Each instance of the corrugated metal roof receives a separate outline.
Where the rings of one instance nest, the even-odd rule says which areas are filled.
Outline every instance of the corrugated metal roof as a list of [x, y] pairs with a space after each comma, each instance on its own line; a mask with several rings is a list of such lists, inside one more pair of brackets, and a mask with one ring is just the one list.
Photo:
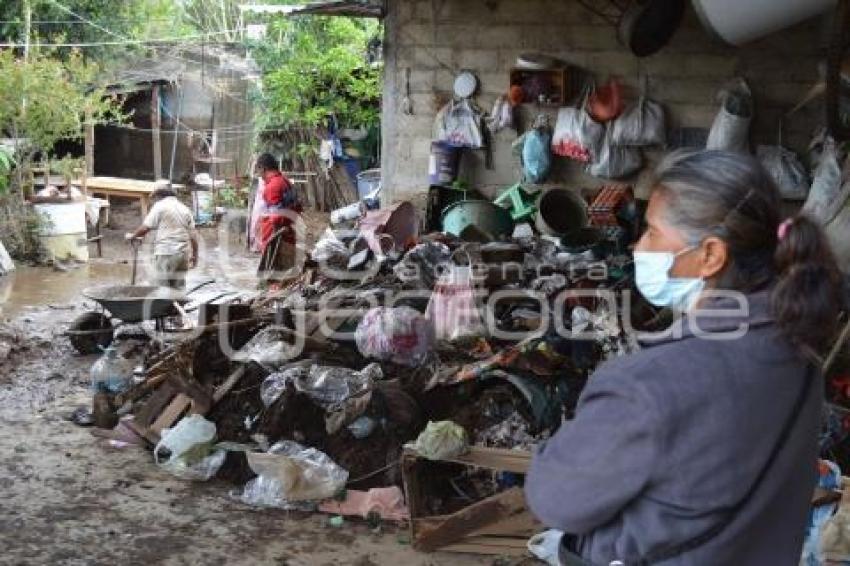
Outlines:
[[358, 17], [383, 18], [384, 14], [384, 9], [383, 2], [378, 2], [362, 0], [324, 0], [326, 1], [313, 2], [298, 10], [291, 12], [290, 16], [307, 15], [318, 15], [339, 16]]

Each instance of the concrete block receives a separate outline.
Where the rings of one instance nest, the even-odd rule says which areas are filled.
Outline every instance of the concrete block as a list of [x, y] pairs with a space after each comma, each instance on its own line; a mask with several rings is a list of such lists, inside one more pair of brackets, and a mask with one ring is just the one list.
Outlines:
[[482, 25], [478, 30], [477, 35], [469, 39], [469, 44], [482, 49], [488, 48], [495, 49], [506, 46], [517, 45], [522, 45], [523, 37], [523, 31], [522, 27], [514, 25]]
[[488, 72], [492, 72], [498, 68], [499, 60], [499, 55], [497, 49], [466, 49], [460, 51], [456, 58], [457, 63], [460, 68], [470, 70], [478, 74]]
[[723, 85], [724, 81], [717, 79], [707, 79], [691, 78], [685, 79], [666, 77], [659, 77], [649, 76], [649, 90], [653, 98], [668, 104], [682, 103], [689, 104], [713, 104], [718, 91]]
[[596, 75], [597, 79], [604, 79], [609, 75], [632, 76], [637, 76], [639, 72], [639, 59], [635, 57], [624, 49], [617, 51], [609, 51], [588, 53], [586, 61], [586, 69]]
[[[434, 90], [436, 71], [430, 70], [411, 69], [410, 76], [410, 89], [411, 93], [429, 93]], [[398, 83], [400, 91], [404, 93], [405, 83], [405, 76], [403, 68], [398, 74]]]

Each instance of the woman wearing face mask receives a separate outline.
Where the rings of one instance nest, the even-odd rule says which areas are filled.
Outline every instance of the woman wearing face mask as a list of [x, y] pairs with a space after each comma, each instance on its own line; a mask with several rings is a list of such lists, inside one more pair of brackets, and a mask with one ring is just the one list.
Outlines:
[[637, 289], [656, 305], [673, 307], [684, 314], [667, 333], [643, 344], [641, 352], [606, 363], [592, 376], [582, 394], [574, 419], [566, 423], [535, 455], [526, 483], [527, 504], [544, 525], [566, 532], [561, 541], [561, 564], [755, 565], [796, 565], [799, 561], [816, 474], [817, 444], [823, 384], [815, 357], [831, 345], [842, 301], [840, 274], [818, 226], [803, 216], [781, 219], [779, 194], [769, 176], [751, 156], [714, 151], [672, 155], [660, 166], [647, 213], [648, 228], [634, 251]]

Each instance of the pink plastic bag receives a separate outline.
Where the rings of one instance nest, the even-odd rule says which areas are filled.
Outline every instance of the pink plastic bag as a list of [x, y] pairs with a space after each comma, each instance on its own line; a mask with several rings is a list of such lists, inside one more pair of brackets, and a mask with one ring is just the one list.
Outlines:
[[458, 266], [451, 263], [449, 269], [438, 279], [430, 299], [426, 315], [431, 320], [437, 340], [447, 340], [451, 341], [470, 336], [480, 336], [485, 332], [481, 314], [476, 303], [472, 266]]
[[409, 307], [377, 307], [368, 311], [359, 324], [355, 334], [355, 340], [359, 351], [364, 357], [385, 361], [390, 361], [404, 366], [414, 367], [425, 361], [431, 348], [433, 340], [433, 332], [428, 320], [417, 311]]

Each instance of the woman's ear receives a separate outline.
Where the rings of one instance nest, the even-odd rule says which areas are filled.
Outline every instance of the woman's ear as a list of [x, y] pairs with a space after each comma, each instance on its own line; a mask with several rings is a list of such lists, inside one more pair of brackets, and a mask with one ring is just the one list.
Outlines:
[[712, 279], [718, 276], [726, 267], [729, 255], [727, 245], [723, 240], [717, 237], [711, 236], [702, 241], [700, 253], [700, 278], [707, 280]]

